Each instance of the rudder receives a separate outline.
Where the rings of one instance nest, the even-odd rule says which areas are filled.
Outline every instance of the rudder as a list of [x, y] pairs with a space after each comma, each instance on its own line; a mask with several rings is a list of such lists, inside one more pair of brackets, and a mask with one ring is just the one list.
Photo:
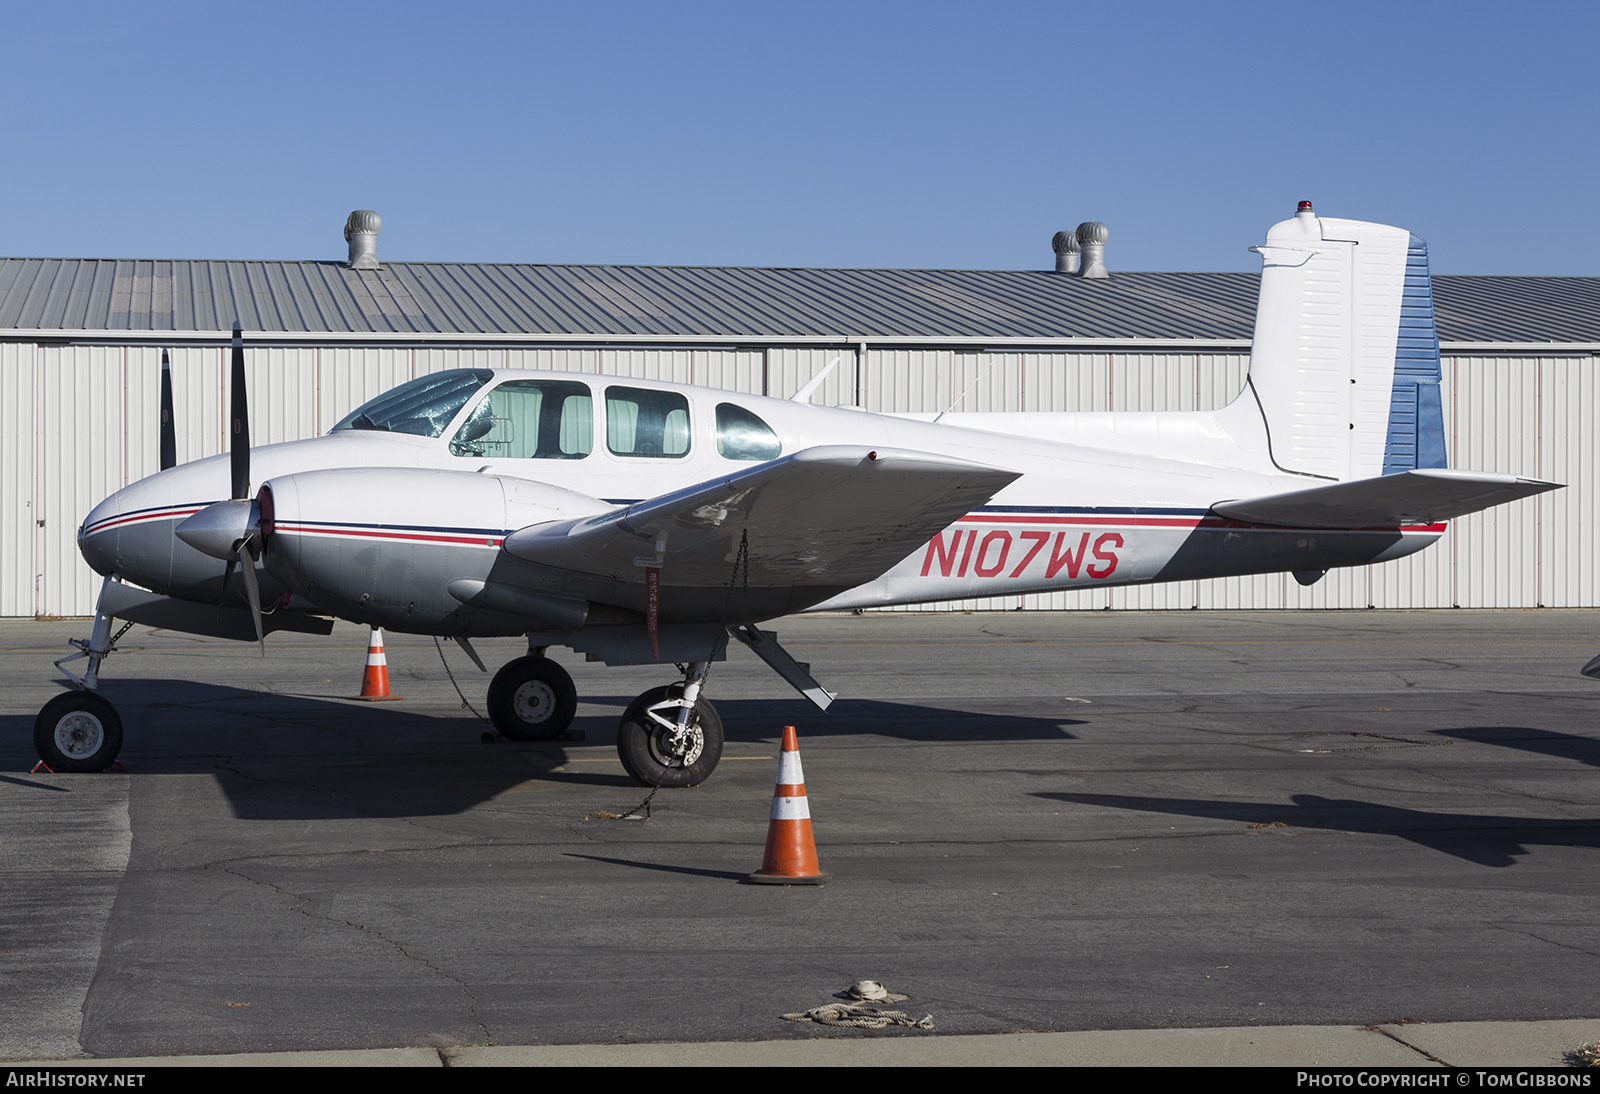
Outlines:
[[1282, 470], [1337, 482], [1446, 465], [1438, 351], [1426, 245], [1407, 231], [1383, 225], [1316, 217], [1306, 202], [1295, 217], [1272, 227], [1262, 247], [1263, 268], [1246, 397], [1253, 397], [1266, 423], [1272, 460]]

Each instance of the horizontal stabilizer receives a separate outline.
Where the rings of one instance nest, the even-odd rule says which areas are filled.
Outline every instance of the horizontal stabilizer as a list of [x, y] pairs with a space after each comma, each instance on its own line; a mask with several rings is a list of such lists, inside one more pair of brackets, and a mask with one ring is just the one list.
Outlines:
[[659, 566], [664, 584], [699, 586], [728, 585], [733, 574], [747, 585], [849, 587], [878, 577], [937, 532], [984, 503], [1018, 477], [1018, 473], [930, 453], [840, 445], [816, 447], [730, 475], [597, 516], [530, 526], [505, 538], [504, 549], [515, 558], [568, 572], [642, 582], [646, 566]]
[[1506, 474], [1438, 469], [1418, 469], [1399, 473], [1251, 499], [1218, 502], [1211, 509], [1222, 517], [1252, 524], [1323, 529], [1369, 528], [1432, 524], [1558, 488], [1560, 484]]

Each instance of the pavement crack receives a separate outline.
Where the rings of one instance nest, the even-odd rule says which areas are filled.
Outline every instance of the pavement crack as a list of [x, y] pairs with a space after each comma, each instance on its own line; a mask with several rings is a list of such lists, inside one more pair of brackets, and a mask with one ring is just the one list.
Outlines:
[[317, 914], [305, 908], [311, 899], [269, 882], [254, 878], [227, 862], [207, 864], [207, 869], [214, 865], [229, 875], [266, 890], [291, 902], [287, 910], [308, 919], [358, 932], [375, 939], [409, 962], [419, 965], [430, 973], [456, 986], [467, 1003], [466, 1018], [481, 1031], [486, 1042], [491, 1037], [487, 1027], [478, 1017], [479, 1000], [465, 980], [447, 971], [433, 961], [410, 952], [404, 943], [387, 936], [383, 931], [352, 920]]
[[1364, 1028], [1368, 1031], [1382, 1035], [1415, 1052], [1438, 1065], [1446, 1067], [1454, 1067], [1449, 1062], [1406, 1040], [1380, 1025], [1370, 1025]]
[[1524, 936], [1549, 945], [1558, 949], [1580, 953], [1586, 956], [1600, 956], [1600, 953], [1582, 946], [1570, 944], [1543, 936], [1530, 929], [1510, 926], [1499, 923], [1490, 922], [1488, 925], [1494, 929]]

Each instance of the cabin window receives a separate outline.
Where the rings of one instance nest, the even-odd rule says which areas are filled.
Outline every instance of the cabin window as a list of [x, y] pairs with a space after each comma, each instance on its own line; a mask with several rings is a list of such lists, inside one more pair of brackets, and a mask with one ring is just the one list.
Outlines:
[[749, 461], [769, 461], [781, 455], [781, 444], [773, 430], [759, 417], [747, 409], [732, 403], [720, 403], [716, 409], [716, 436], [718, 453], [727, 459]]
[[613, 386], [606, 391], [607, 445], [612, 453], [620, 456], [654, 458], [681, 458], [688, 454], [690, 447], [690, 424], [687, 398], [676, 392]]
[[580, 459], [592, 451], [592, 397], [589, 387], [581, 382], [530, 379], [507, 381], [492, 389], [467, 418], [449, 445], [455, 456], [524, 459]]
[[440, 437], [459, 411], [493, 376], [492, 370], [449, 370], [415, 379], [363, 404], [333, 427], [330, 432], [349, 430], [387, 431], [433, 438]]

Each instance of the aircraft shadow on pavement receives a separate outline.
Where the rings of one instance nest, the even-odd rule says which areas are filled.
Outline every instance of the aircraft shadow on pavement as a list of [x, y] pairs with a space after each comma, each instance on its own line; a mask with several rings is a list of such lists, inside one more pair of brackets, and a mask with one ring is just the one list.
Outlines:
[[1600, 768], [1600, 739], [1528, 727], [1506, 727], [1493, 726], [1430, 731], [1438, 736], [1525, 751]]
[[[819, 738], [869, 733], [912, 742], [1070, 740], [1075, 738], [1065, 727], [1085, 724], [1083, 720], [1068, 717], [1024, 716], [956, 709], [935, 704], [925, 705], [866, 699], [838, 699], [824, 713], [803, 698], [717, 700], [712, 696], [729, 741], [750, 742], [779, 738], [785, 725], [796, 725], [803, 738]], [[620, 712], [631, 697], [596, 697], [593, 702], [615, 702]]]
[[[237, 818], [272, 820], [345, 819], [459, 814], [530, 783], [586, 787], [626, 797], [643, 790], [620, 770], [606, 771], [589, 766], [594, 746], [614, 747], [616, 715], [580, 716], [574, 727], [584, 731], [585, 764], [570, 764], [572, 742], [480, 742], [487, 725], [463, 709], [448, 714], [411, 712], [401, 703], [349, 703], [326, 697], [247, 690], [185, 680], [146, 679], [120, 682], [103, 693], [120, 709], [128, 735], [122, 759], [134, 777], [205, 774], [215, 777]], [[824, 714], [803, 700], [728, 700], [717, 704], [729, 742], [776, 742], [785, 724], [801, 725], [803, 737], [816, 738], [869, 733], [913, 741], [986, 740], [1070, 740], [1072, 719], [999, 715], [873, 700], [842, 700]], [[0, 769], [21, 782], [34, 763], [31, 715], [0, 715]], [[623, 706], [632, 698], [598, 696], [585, 702]], [[49, 787], [31, 778], [14, 789], [33, 793]]]
[[634, 859], [627, 859], [581, 854], [574, 852], [562, 852], [564, 857], [635, 868], [652, 871], [739, 881], [745, 881], [749, 876], [749, 871], [739, 872], [668, 865]]
[[1260, 825], [1281, 825], [1293, 828], [1395, 836], [1483, 866], [1510, 867], [1533, 846], [1600, 848], [1600, 819], [1543, 819], [1426, 812], [1349, 799], [1332, 799], [1310, 794], [1292, 795], [1292, 804], [1244, 802], [1039, 791], [1035, 796], [1070, 803]]

